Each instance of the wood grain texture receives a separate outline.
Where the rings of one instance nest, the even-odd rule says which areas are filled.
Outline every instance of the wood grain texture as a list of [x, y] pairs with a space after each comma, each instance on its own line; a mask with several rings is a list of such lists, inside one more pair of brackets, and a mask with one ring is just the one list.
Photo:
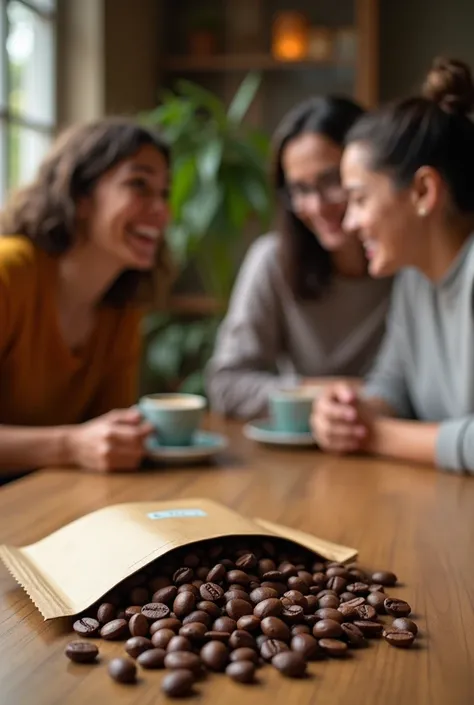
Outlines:
[[[258, 447], [242, 437], [239, 425], [212, 419], [210, 428], [226, 432], [232, 439], [229, 451], [214, 466], [183, 469], [156, 469], [141, 473], [104, 477], [64, 471], [43, 471], [0, 490], [0, 541], [20, 545], [34, 541], [87, 512], [115, 502], [207, 496], [251, 516], [258, 516], [311, 532], [329, 540], [359, 547], [361, 563], [368, 567], [393, 569], [404, 583], [391, 594], [407, 599], [413, 606], [422, 634], [415, 649], [404, 652], [379, 641], [345, 661], [316, 662], [310, 666], [312, 677], [304, 681], [288, 681], [267, 666], [259, 672], [261, 686], [238, 686], [222, 676], [212, 676], [198, 685], [198, 702], [237, 705], [244, 698], [247, 705], [325, 704], [338, 705], [470, 705], [474, 702], [474, 564], [471, 557], [474, 540], [474, 481], [425, 469], [363, 459], [342, 459], [320, 455], [315, 450], [288, 451]], [[145, 672], [137, 686], [119, 686], [108, 678], [104, 665], [112, 656], [121, 653], [122, 645], [101, 643], [102, 665], [82, 666], [69, 663], [62, 653], [70, 637], [68, 620], [45, 623], [27, 597], [2, 566], [0, 570], [0, 701], [2, 705], [87, 705], [102, 704], [153, 705], [168, 702], [160, 692], [161, 673]]]

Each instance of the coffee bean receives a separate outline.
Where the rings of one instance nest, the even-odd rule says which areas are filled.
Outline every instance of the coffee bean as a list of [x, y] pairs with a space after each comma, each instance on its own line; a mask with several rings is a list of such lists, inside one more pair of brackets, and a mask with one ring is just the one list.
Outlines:
[[73, 625], [73, 630], [78, 634], [84, 637], [94, 637], [98, 635], [100, 628], [100, 624], [98, 620], [89, 617], [85, 617], [75, 621]]
[[346, 568], [338, 566], [336, 566], [327, 569], [326, 574], [327, 578], [337, 577], [341, 577], [347, 580], [349, 577], [349, 572]]
[[[306, 604], [306, 608], [303, 608], [305, 613], [314, 613], [317, 609], [321, 607], [318, 599], [315, 594], [310, 594], [305, 596]], [[339, 600], [336, 598], [332, 598], [337, 600], [337, 605], [339, 605]]]
[[354, 621], [354, 625], [358, 627], [361, 630], [365, 637], [371, 638], [378, 637], [382, 634], [383, 628], [383, 624], [374, 621], [358, 620]]
[[366, 599], [368, 605], [372, 606], [379, 614], [385, 613], [384, 601], [386, 597], [383, 593], [376, 591], [369, 593]]
[[93, 663], [96, 659], [99, 653], [98, 647], [93, 643], [86, 641], [74, 641], [76, 642], [71, 642], [66, 646], [65, 655], [72, 661], [76, 663]]
[[223, 632], [210, 630], [205, 633], [206, 640], [217, 640], [223, 643], [227, 643], [231, 635], [231, 632]]
[[280, 600], [276, 598], [269, 598], [260, 602], [254, 607], [253, 612], [254, 616], [258, 617], [259, 619], [263, 619], [270, 616], [280, 616], [283, 610], [283, 606]]
[[[141, 614], [141, 606], [136, 605], [132, 605], [128, 607], [127, 607], [124, 613], [123, 612], [123, 617], [119, 617], [130, 621], [133, 616], [137, 614]], [[119, 615], [117, 611], [116, 616], [117, 619]]]
[[236, 567], [245, 571], [251, 570], [257, 566], [257, 560], [256, 556], [252, 553], [247, 553], [238, 558], [236, 562]]
[[322, 650], [328, 655], [332, 657], [343, 657], [347, 655], [347, 644], [341, 641], [331, 638], [321, 638], [318, 643]]
[[312, 629], [319, 619], [316, 615], [304, 615], [303, 619], [305, 624], [309, 626]]
[[117, 611], [116, 607], [110, 603], [102, 603], [99, 607], [97, 613], [97, 619], [101, 625], [111, 621], [115, 618]]
[[333, 590], [336, 594], [340, 594], [346, 590], [347, 582], [344, 578], [337, 576], [329, 579], [327, 583], [327, 588]]
[[[261, 559], [258, 563], [258, 573], [260, 577], [261, 577], [268, 572], [276, 570], [276, 566], [275, 562], [271, 559]], [[296, 570], [295, 573], [296, 575]]]
[[149, 626], [148, 621], [144, 615], [140, 613], [135, 613], [130, 619], [128, 623], [130, 633], [132, 637], [144, 637], [148, 636], [149, 630]]
[[179, 668], [165, 676], [161, 684], [162, 691], [169, 697], [184, 697], [190, 695], [195, 681], [195, 677], [194, 673], [187, 669]]
[[169, 642], [167, 646], [167, 652], [173, 652], [180, 651], [178, 652], [187, 651], [193, 651], [193, 646], [191, 642], [187, 637], [183, 636], [173, 636]]
[[284, 651], [289, 651], [289, 647], [283, 642], [275, 639], [268, 638], [261, 644], [260, 651], [261, 657], [266, 661], [271, 661], [275, 655]]
[[311, 627], [305, 624], [298, 624], [291, 627], [291, 635], [294, 636], [298, 634], [311, 634]]
[[225, 603], [229, 602], [230, 600], [239, 599], [243, 600], [251, 604], [249, 599], [249, 595], [244, 590], [238, 589], [227, 590], [224, 595], [224, 599]]
[[171, 580], [164, 576], [154, 577], [150, 582], [150, 589], [153, 593], [164, 587], [171, 585]]
[[201, 561], [199, 556], [195, 553], [191, 553], [187, 555], [186, 555], [183, 560], [183, 565], [194, 569], [198, 567], [199, 566]]
[[173, 611], [177, 618], [181, 618], [185, 617], [192, 612], [195, 608], [196, 603], [196, 599], [195, 595], [188, 591], [178, 594], [174, 601], [173, 606]]
[[372, 592], [379, 592], [384, 593], [384, 586], [379, 583], [377, 584], [370, 584], [369, 587], [369, 593]]
[[292, 651], [301, 654], [305, 660], [309, 661], [314, 660], [321, 656], [321, 650], [315, 638], [308, 634], [301, 633], [293, 636], [290, 645]]
[[306, 608], [308, 604], [307, 599], [301, 592], [294, 590], [290, 590], [285, 592], [283, 598], [287, 600], [292, 604], [298, 605], [304, 608]]
[[108, 672], [112, 679], [120, 683], [128, 684], [136, 682], [136, 667], [134, 663], [128, 659], [124, 658], [114, 658], [109, 662]]
[[296, 605], [290, 605], [284, 608], [282, 612], [281, 617], [286, 623], [290, 624], [295, 624], [302, 621], [304, 614], [303, 607]]
[[250, 661], [256, 664], [257, 666], [259, 659], [257, 651], [249, 647], [240, 647], [231, 652], [230, 657], [230, 661]]
[[197, 588], [193, 583], [186, 583], [184, 584], [179, 586], [178, 589], [178, 595], [184, 592], [188, 592], [191, 593], [198, 601], [200, 598], [200, 594], [199, 589], [201, 588]]
[[393, 629], [404, 631], [409, 631], [416, 636], [418, 632], [418, 627], [415, 622], [409, 619], [403, 618], [396, 618], [391, 625]]
[[153, 648], [151, 640], [141, 636], [134, 636], [127, 640], [125, 644], [125, 650], [128, 654], [130, 656], [135, 659], [142, 653]]
[[205, 666], [214, 671], [223, 671], [227, 664], [229, 657], [229, 652], [226, 646], [222, 643], [218, 641], [210, 641], [201, 649], [200, 654], [201, 659]]
[[397, 577], [394, 573], [387, 571], [379, 571], [372, 574], [371, 579], [371, 583], [379, 583], [386, 587], [390, 587], [394, 586], [397, 582]]
[[201, 587], [199, 591], [202, 599], [203, 600], [211, 602], [217, 602], [222, 599], [224, 594], [224, 590], [218, 585], [214, 583], [210, 582], [205, 582]]
[[198, 655], [195, 654], [188, 651], [174, 651], [166, 654], [164, 662], [165, 667], [172, 670], [179, 669], [186, 669], [191, 671], [196, 675], [198, 675], [201, 669], [201, 661]]
[[413, 643], [415, 639], [415, 635], [411, 631], [405, 630], [391, 630], [384, 634], [386, 642], [393, 646], [400, 648], [409, 648]]
[[192, 643], [197, 642], [201, 642], [205, 641], [205, 635], [208, 630], [207, 626], [200, 622], [193, 622], [185, 625], [179, 630], [179, 635], [188, 638]]
[[255, 648], [255, 640], [253, 636], [248, 632], [244, 630], [235, 630], [230, 636], [228, 643], [231, 649], [244, 648], [242, 647], [251, 648]]
[[329, 619], [341, 623], [344, 621], [346, 621], [343, 614], [341, 613], [339, 609], [323, 608], [316, 611], [315, 615], [318, 620], [324, 620]]
[[120, 640], [125, 638], [129, 635], [128, 622], [124, 619], [116, 619], [106, 624], [101, 628], [100, 633], [101, 637], [105, 640]]
[[162, 588], [154, 593], [152, 599], [152, 603], [162, 603], [170, 607], [171, 607], [178, 593], [178, 590], [176, 586], [167, 586], [169, 587]]
[[244, 586], [249, 586], [250, 580], [248, 574], [241, 570], [232, 570], [228, 572], [226, 577], [229, 584], [233, 583]]
[[229, 617], [224, 616], [219, 618], [213, 623], [212, 627], [212, 631], [228, 632], [231, 633], [237, 629], [237, 622]]
[[351, 601], [352, 599], [356, 599], [352, 593], [346, 592], [344, 592], [340, 594], [339, 597], [341, 603]]
[[261, 629], [263, 633], [273, 639], [276, 639], [281, 641], [285, 641], [289, 640], [290, 636], [290, 632], [288, 626], [280, 619], [276, 617], [271, 616], [263, 619], [261, 623]]
[[288, 677], [301, 678], [306, 674], [306, 663], [302, 655], [295, 652], [289, 651], [280, 653], [274, 656], [271, 663], [279, 672]]
[[260, 587], [250, 592], [249, 597], [252, 604], [256, 605], [261, 602], [267, 599], [274, 599], [278, 598], [278, 593], [276, 590], [269, 588], [264, 588]]
[[309, 594], [309, 587], [305, 581], [298, 576], [293, 576], [288, 579], [288, 588], [292, 590], [296, 590], [300, 592], [304, 595]]
[[206, 612], [213, 620], [217, 619], [221, 614], [221, 608], [215, 603], [208, 601], [200, 601], [196, 606], [197, 610]]
[[194, 577], [194, 572], [192, 568], [183, 566], [176, 571], [173, 575], [173, 582], [178, 586], [191, 583]]
[[340, 604], [340, 600], [338, 597], [331, 595], [325, 595], [318, 601], [316, 597], [317, 596], [313, 596], [318, 603], [320, 608], [330, 608], [337, 609]]
[[392, 616], [397, 617], [407, 617], [411, 613], [411, 609], [410, 605], [406, 602], [402, 600], [394, 598], [386, 598], [384, 602], [384, 606], [386, 613]]
[[188, 615], [182, 620], [184, 626], [188, 624], [193, 623], [199, 622], [209, 628], [212, 622], [211, 616], [206, 612], [199, 610], [197, 610], [192, 612]]
[[261, 621], [257, 616], [251, 614], [249, 615], [245, 615], [239, 618], [237, 622], [237, 629], [252, 632], [259, 629]]
[[274, 571], [270, 571], [264, 574], [263, 576], [263, 580], [265, 581], [276, 582], [280, 582], [285, 583], [287, 579], [287, 577], [281, 572], [276, 570]]
[[167, 618], [170, 613], [170, 608], [163, 603], [147, 603], [142, 608], [142, 614], [151, 622], [161, 619]]
[[153, 634], [151, 638], [152, 643], [155, 648], [161, 648], [166, 649], [169, 643], [174, 636], [175, 638], [175, 632], [170, 629], [161, 629]]
[[327, 575], [323, 572], [315, 572], [313, 575], [313, 586], [322, 586], [326, 585], [328, 579]]
[[333, 590], [327, 589], [323, 589], [316, 593], [316, 598], [317, 596], [318, 600], [322, 598], [323, 596], [330, 595], [337, 597], [338, 597], [337, 593]]
[[145, 651], [137, 657], [137, 662], [142, 668], [150, 670], [153, 669], [160, 669], [164, 668], [164, 661], [166, 654], [166, 650], [159, 648], [154, 648]]
[[357, 620], [376, 621], [377, 619], [377, 614], [375, 608], [367, 604], [366, 605], [362, 605], [356, 608], [357, 616]]
[[343, 615], [345, 621], [350, 621], [358, 618], [358, 614], [357, 610], [364, 605], [365, 601], [364, 597], [359, 597], [343, 603], [338, 607], [338, 611]]
[[361, 647], [367, 645], [363, 632], [358, 627], [351, 623], [346, 622], [341, 625], [342, 632], [343, 632], [342, 636], [349, 645], [355, 647]]
[[221, 564], [217, 564], [207, 573], [206, 578], [206, 582], [211, 583], [218, 583], [225, 579], [226, 573], [226, 568]]
[[316, 639], [335, 638], [342, 636], [342, 629], [340, 623], [331, 619], [324, 619], [317, 621], [313, 628], [313, 634]]
[[352, 593], [354, 596], [361, 597], [365, 597], [369, 592], [368, 585], [360, 582], [355, 582], [357, 583], [352, 583], [347, 585], [347, 591]]
[[171, 629], [174, 633], [178, 632], [182, 625], [181, 621], [175, 618], [170, 617], [164, 619], [158, 620], [150, 626], [150, 631], [151, 635], [152, 635], [161, 629]]
[[241, 599], [233, 599], [226, 603], [226, 612], [230, 618], [236, 621], [243, 616], [252, 614], [253, 608], [251, 603]]
[[256, 668], [254, 663], [250, 661], [235, 661], [228, 665], [225, 672], [228, 677], [237, 682], [246, 684], [254, 682], [255, 670]]

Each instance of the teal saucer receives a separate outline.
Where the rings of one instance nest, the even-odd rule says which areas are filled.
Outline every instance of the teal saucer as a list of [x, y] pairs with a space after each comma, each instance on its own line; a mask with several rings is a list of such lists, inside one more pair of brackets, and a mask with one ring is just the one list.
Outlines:
[[273, 427], [273, 423], [271, 419], [261, 419], [249, 423], [244, 426], [243, 432], [246, 437], [257, 442], [274, 445], [299, 446], [315, 446], [315, 441], [311, 433], [299, 433], [278, 431]]
[[146, 442], [146, 446], [148, 457], [154, 460], [180, 462], [192, 462], [205, 460], [211, 458], [223, 450], [227, 447], [227, 439], [220, 434], [201, 431], [195, 433], [192, 444], [185, 446], [165, 446], [161, 445], [157, 436], [150, 436]]

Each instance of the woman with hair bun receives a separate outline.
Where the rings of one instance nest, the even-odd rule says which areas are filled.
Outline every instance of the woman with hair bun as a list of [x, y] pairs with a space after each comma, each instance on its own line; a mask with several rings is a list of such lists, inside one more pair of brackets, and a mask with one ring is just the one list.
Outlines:
[[359, 395], [342, 383], [331, 387], [314, 407], [313, 431], [322, 449], [339, 453], [362, 451], [412, 462], [433, 463], [449, 471], [474, 473], [474, 125], [469, 116], [474, 107], [474, 85], [470, 67], [458, 60], [436, 59], [419, 96], [405, 100], [362, 117], [350, 131], [342, 161], [342, 178], [349, 198], [344, 227], [358, 233], [369, 259], [369, 271], [373, 278], [398, 274], [386, 336], [375, 366]]

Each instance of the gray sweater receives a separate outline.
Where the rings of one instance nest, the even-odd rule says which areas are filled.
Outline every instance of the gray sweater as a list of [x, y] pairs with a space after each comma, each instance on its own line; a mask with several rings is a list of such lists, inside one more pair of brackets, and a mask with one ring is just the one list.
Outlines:
[[383, 336], [391, 286], [391, 280], [356, 279], [335, 277], [330, 289], [320, 300], [301, 302], [295, 300], [285, 281], [278, 256], [278, 235], [272, 234], [259, 238], [250, 249], [238, 277], [231, 300], [229, 310], [220, 330], [214, 355], [207, 369], [208, 391], [212, 407], [222, 413], [248, 418], [265, 413], [269, 391], [277, 387], [293, 383], [300, 377], [333, 376], [363, 376], [368, 370], [379, 348]]
[[399, 417], [441, 423], [437, 440], [436, 461], [439, 466], [452, 471], [474, 471], [474, 291], [474, 237], [472, 235], [442, 281], [434, 284], [416, 269], [408, 269], [399, 275], [395, 286], [387, 333], [376, 364], [367, 381], [364, 395], [381, 398], [389, 403]]

